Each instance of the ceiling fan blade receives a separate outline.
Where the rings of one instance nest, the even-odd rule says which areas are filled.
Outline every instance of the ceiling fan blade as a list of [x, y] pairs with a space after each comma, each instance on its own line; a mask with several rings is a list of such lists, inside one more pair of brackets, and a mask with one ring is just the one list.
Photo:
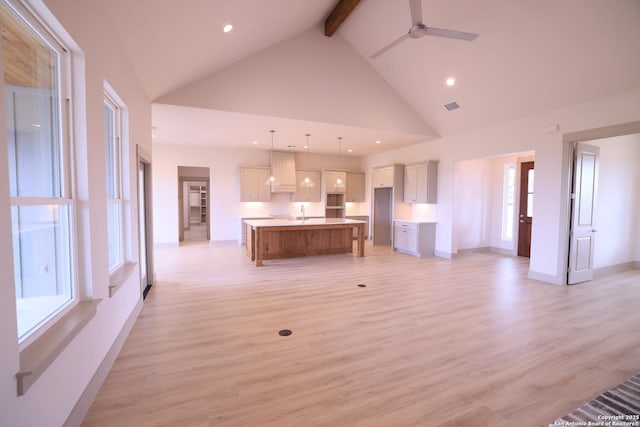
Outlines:
[[371, 60], [376, 58], [384, 53], [402, 42], [410, 37], [408, 33], [401, 37], [379, 50], [370, 56]]
[[436, 28], [432, 27], [427, 27], [426, 32], [427, 35], [442, 37], [471, 41], [475, 40], [478, 36], [478, 34], [464, 32], [453, 30]]
[[421, 0], [409, 0], [410, 4], [411, 15], [412, 21], [412, 25], [414, 25], [422, 23], [422, 4]]

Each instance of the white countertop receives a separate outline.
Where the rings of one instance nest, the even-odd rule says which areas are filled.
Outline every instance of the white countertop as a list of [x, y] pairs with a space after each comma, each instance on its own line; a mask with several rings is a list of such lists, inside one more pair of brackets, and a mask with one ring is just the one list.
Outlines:
[[365, 221], [340, 218], [311, 218], [304, 220], [286, 220], [282, 219], [264, 220], [245, 220], [245, 223], [253, 227], [269, 227], [292, 226], [318, 225], [341, 224], [366, 224]]

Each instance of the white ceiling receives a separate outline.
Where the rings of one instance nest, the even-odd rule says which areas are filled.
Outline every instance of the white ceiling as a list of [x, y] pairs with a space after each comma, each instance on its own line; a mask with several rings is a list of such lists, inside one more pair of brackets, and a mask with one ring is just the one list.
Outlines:
[[[362, 0], [338, 32], [354, 49], [437, 134], [443, 136], [593, 99], [640, 86], [640, 0], [482, 0], [422, 0], [425, 25], [478, 33], [478, 40], [467, 42], [427, 36], [417, 40], [410, 39], [372, 61], [368, 56], [408, 31], [410, 24], [408, 0]], [[311, 28], [320, 26], [335, 4], [335, 0], [294, 1], [288, 0], [103, 0], [104, 6], [150, 99], [157, 99], [286, 41]], [[247, 146], [253, 139], [261, 142], [255, 147], [270, 148], [268, 129], [277, 128], [276, 143], [302, 145], [306, 131], [311, 133], [311, 149], [321, 147], [324, 152], [337, 151], [336, 135], [344, 136], [343, 148], [350, 144], [356, 156], [428, 140], [428, 136], [395, 131], [386, 131], [291, 117], [249, 114], [250, 109], [234, 111], [206, 110], [187, 106], [153, 105], [153, 118], [157, 143], [185, 143], [232, 147]], [[442, 106], [453, 100], [462, 106], [459, 110], [448, 112]], [[455, 87], [447, 87], [444, 82], [449, 75], [458, 79]], [[235, 25], [232, 33], [224, 34], [221, 29], [227, 22]], [[371, 143], [382, 138], [383, 144]]]

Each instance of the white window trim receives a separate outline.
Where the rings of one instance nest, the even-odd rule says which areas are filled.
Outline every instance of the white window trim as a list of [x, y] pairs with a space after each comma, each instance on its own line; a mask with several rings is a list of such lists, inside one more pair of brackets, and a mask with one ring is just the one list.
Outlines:
[[[15, 0], [2, 0], [12, 9], [27, 20], [29, 24], [50, 43], [62, 50], [65, 54], [60, 56], [60, 68], [66, 70], [59, 74], [60, 79], [61, 106], [62, 168], [64, 194], [71, 202], [71, 270], [74, 285], [72, 289], [74, 299], [48, 318], [36, 331], [19, 343], [19, 370], [16, 374], [17, 395], [22, 396], [29, 388], [92, 318], [97, 312], [96, 307], [101, 300], [86, 298], [87, 292], [78, 286], [78, 245], [76, 193], [76, 171], [72, 166], [75, 162], [75, 149], [72, 136], [73, 124], [71, 111], [72, 90], [73, 86], [72, 73], [74, 63], [69, 50], [62, 41], [63, 39], [78, 49], [72, 39], [43, 3], [37, 2], [33, 5]], [[4, 89], [0, 87], [0, 94], [4, 94]], [[20, 202], [29, 203], [28, 199]]]
[[120, 270], [125, 264], [125, 237], [123, 191], [123, 173], [122, 132], [121, 119], [122, 110], [111, 94], [114, 91], [108, 90], [105, 84], [104, 102], [113, 110], [114, 130], [114, 148], [115, 152], [114, 159], [115, 163], [113, 173], [115, 197], [110, 197], [107, 194], [107, 208], [114, 203], [118, 205], [119, 225], [119, 233], [117, 245], [119, 246], [120, 258], [117, 264], [110, 266], [109, 273], [111, 277]]
[[71, 300], [42, 320], [38, 326], [23, 337], [19, 338], [19, 349], [23, 350], [32, 343], [56, 322], [72, 309], [79, 302], [79, 292], [77, 280], [76, 244], [77, 240], [74, 193], [72, 182], [72, 142], [70, 136], [70, 120], [69, 101], [71, 97], [71, 87], [70, 83], [71, 69], [71, 60], [69, 51], [43, 22], [43, 20], [26, 5], [14, 0], [3, 0], [18, 15], [48, 44], [50, 48], [58, 53], [59, 69], [57, 85], [59, 89], [59, 131], [61, 157], [60, 164], [60, 174], [62, 179], [60, 183], [60, 197], [10, 197], [10, 204], [17, 207], [24, 206], [70, 205], [70, 222], [69, 233], [71, 256], [70, 262]]
[[[516, 165], [513, 163], [508, 163], [504, 165], [503, 174], [503, 186], [502, 211], [501, 240], [508, 242], [514, 242], [515, 231], [516, 203], [516, 194], [517, 196], [516, 187]], [[513, 178], [513, 193], [512, 214], [508, 216], [509, 176], [509, 171], [512, 170], [514, 175]], [[511, 237], [507, 236], [507, 229], [510, 225], [511, 229]]]
[[131, 241], [127, 239], [127, 231], [130, 224], [126, 209], [128, 203], [125, 197], [125, 190], [124, 185], [129, 183], [127, 156], [124, 151], [129, 148], [127, 130], [127, 109], [125, 104], [110, 84], [104, 80], [104, 101], [115, 111], [114, 118], [116, 125], [116, 141], [118, 153], [117, 180], [117, 192], [120, 198], [107, 198], [107, 203], [114, 202], [118, 202], [120, 206], [119, 212], [121, 221], [120, 225], [120, 242], [122, 254], [122, 259], [120, 263], [109, 270], [109, 297], [114, 296], [117, 291], [127, 280], [135, 270], [136, 263], [130, 260], [131, 248]]

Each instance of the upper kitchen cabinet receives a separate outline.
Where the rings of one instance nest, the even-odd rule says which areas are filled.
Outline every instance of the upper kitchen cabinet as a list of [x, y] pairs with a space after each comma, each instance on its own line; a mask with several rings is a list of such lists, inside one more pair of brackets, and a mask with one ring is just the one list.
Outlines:
[[[294, 202], [321, 202], [321, 171], [296, 171], [296, 191], [293, 198]], [[305, 180], [308, 178], [309, 181]]]
[[292, 152], [287, 152], [273, 151], [271, 154], [271, 170], [276, 179], [276, 184], [270, 186], [272, 193], [294, 193], [296, 190], [296, 181], [295, 154]]
[[372, 184], [373, 188], [379, 188], [394, 187], [394, 166], [388, 166], [386, 167], [374, 168], [372, 175]]
[[435, 204], [437, 201], [437, 161], [429, 161], [421, 163], [409, 165], [405, 166], [404, 179], [404, 203], [426, 203]]
[[334, 171], [325, 171], [325, 189], [326, 193], [339, 193], [337, 194], [345, 193], [346, 187], [347, 176], [346, 172]]
[[270, 186], [266, 183], [270, 176], [270, 169], [266, 167], [240, 167], [240, 185], [241, 189], [240, 200], [242, 202], [267, 202], [271, 200], [271, 191]]
[[360, 173], [346, 172], [346, 202], [365, 202], [365, 173]]

